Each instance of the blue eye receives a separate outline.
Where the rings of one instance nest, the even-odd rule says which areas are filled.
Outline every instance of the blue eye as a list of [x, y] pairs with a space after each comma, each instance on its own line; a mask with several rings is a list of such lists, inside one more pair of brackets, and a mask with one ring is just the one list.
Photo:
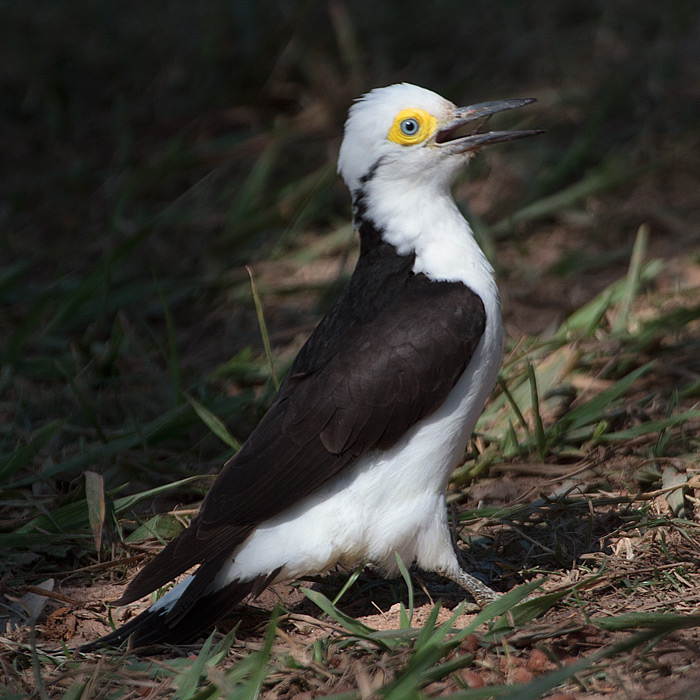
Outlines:
[[401, 121], [400, 126], [401, 131], [404, 135], [408, 136], [412, 136], [416, 134], [419, 130], [420, 126], [418, 122], [415, 118], [408, 118]]

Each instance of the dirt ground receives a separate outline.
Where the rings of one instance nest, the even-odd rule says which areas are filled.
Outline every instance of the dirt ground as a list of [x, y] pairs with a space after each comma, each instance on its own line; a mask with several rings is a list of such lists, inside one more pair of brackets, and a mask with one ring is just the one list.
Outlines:
[[[455, 653], [474, 653], [475, 663], [458, 674], [468, 688], [507, 683], [525, 683], [562, 665], [570, 664], [630, 635], [625, 631], [604, 631], [591, 622], [591, 618], [662, 610], [696, 615], [700, 604], [700, 536], [690, 540], [686, 533], [664, 526], [644, 532], [628, 525], [630, 512], [641, 502], [602, 507], [595, 483], [615, 473], [612, 495], [631, 496], [626, 486], [636, 465], [622, 455], [603, 454], [599, 463], [581, 472], [580, 465], [517, 464], [495, 477], [481, 480], [472, 489], [467, 506], [539, 501], [542, 522], [536, 516], [521, 524], [484, 522], [468, 528], [469, 535], [481, 540], [481, 551], [462, 550], [468, 566], [488, 575], [496, 572], [495, 584], [504, 590], [521, 581], [521, 570], [542, 581], [542, 591], [551, 592], [578, 583], [577, 597], [555, 607], [504, 641], [489, 641], [480, 630], [466, 638]], [[593, 676], [582, 674], [559, 698], [595, 700], [658, 700], [698, 698], [700, 629], [679, 630], [649, 650], [643, 648], [612, 661]], [[274, 586], [222, 624], [222, 633], [238, 624], [234, 648], [240, 652], [259, 648], [271, 609], [280, 602], [289, 612], [283, 616], [274, 652], [293, 654], [299, 661], [311, 664], [312, 642], [343, 634], [338, 625], [325, 619], [299, 589], [306, 585], [333, 597], [341, 588], [349, 572], [335, 571], [314, 580]], [[49, 601], [37, 629], [37, 642], [52, 648], [64, 641], [71, 648], [109, 631], [104, 621], [105, 601], [116, 598], [124, 585], [110, 582], [104, 574], [95, 579], [79, 574], [58, 582], [54, 591], [65, 599]], [[362, 682], [374, 689], [390, 678], [400, 660], [387, 654], [369, 666], [359, 653], [339, 648], [330, 656], [334, 672], [328, 679], [317, 673], [310, 683], [308, 669], [288, 674], [265, 697], [307, 697], [350, 689]], [[372, 629], [391, 630], [400, 628], [400, 602], [407, 603], [404, 581], [385, 581], [378, 572], [367, 570], [345, 595], [338, 607]], [[412, 626], [421, 627], [438, 599], [442, 605], [437, 624], [446, 622], [463, 599], [460, 588], [435, 576], [416, 571], [414, 575], [415, 603]], [[576, 488], [589, 493], [593, 515], [591, 545], [585, 550], [586, 531], [592, 527], [586, 507], [557, 506], [556, 495], [577, 471]], [[440, 682], [425, 689], [430, 697], [460, 690], [455, 681]], [[114, 622], [124, 622], [146, 606], [145, 602], [115, 611]], [[652, 498], [650, 514], [669, 512], [662, 493]], [[454, 621], [455, 628], [463, 628], [473, 619], [475, 613], [465, 613]], [[645, 586], [644, 580], [662, 578], [668, 572], [668, 582]], [[26, 629], [14, 635], [26, 637]], [[186, 646], [176, 653], [188, 653]]]

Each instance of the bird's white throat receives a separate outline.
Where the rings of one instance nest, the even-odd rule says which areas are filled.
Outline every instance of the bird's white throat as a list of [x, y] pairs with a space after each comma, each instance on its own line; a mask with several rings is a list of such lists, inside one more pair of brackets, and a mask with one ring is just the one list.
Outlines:
[[382, 239], [394, 246], [400, 256], [415, 253], [414, 273], [422, 273], [434, 281], [461, 282], [478, 294], [484, 302], [488, 314], [498, 313], [498, 294], [493, 268], [476, 241], [471, 228], [456, 205], [447, 186], [421, 183], [411, 186], [397, 187], [396, 183], [378, 176], [366, 184], [362, 194], [365, 215], [380, 232]]

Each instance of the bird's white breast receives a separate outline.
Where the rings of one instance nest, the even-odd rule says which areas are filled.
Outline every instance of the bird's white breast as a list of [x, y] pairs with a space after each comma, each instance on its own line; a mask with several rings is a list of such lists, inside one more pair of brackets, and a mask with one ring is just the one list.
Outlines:
[[260, 525], [236, 553], [232, 566], [220, 575], [217, 585], [240, 578], [250, 578], [283, 567], [278, 579], [298, 577], [325, 570], [339, 561], [350, 564], [368, 559], [390, 573], [396, 572], [395, 551], [407, 565], [415, 561], [423, 568], [435, 571], [449, 553], [444, 543], [449, 542], [445, 509], [445, 489], [451, 473], [460, 461], [484, 403], [495, 382], [501, 362], [503, 337], [498, 297], [491, 266], [475, 242], [471, 230], [447, 192], [444, 197], [429, 199], [429, 205], [416, 208], [416, 199], [403, 201], [402, 196], [383, 197], [383, 206], [370, 205], [375, 224], [382, 229], [384, 239], [393, 244], [401, 255], [415, 250], [415, 269], [438, 281], [463, 282], [481, 297], [486, 311], [486, 329], [465, 372], [438, 410], [412, 427], [394, 447], [385, 451], [376, 450], [360, 458], [353, 466], [286, 511]]

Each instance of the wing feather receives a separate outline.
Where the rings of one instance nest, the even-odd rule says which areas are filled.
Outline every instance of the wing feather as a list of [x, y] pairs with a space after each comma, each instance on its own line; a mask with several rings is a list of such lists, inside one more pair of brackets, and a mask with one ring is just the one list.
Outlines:
[[191, 526], [171, 543], [135, 578], [122, 600], [133, 600], [166, 582], [195, 563], [219, 557], [221, 551], [233, 552], [256, 525], [293, 505], [371, 450], [391, 448], [412, 425], [438, 409], [466, 368], [485, 329], [485, 311], [480, 298], [462, 283], [436, 282], [412, 271], [413, 257], [389, 256], [383, 251], [364, 251], [349, 285], [334, 308], [321, 323], [297, 357], [275, 401], [240, 451], [223, 467]]

